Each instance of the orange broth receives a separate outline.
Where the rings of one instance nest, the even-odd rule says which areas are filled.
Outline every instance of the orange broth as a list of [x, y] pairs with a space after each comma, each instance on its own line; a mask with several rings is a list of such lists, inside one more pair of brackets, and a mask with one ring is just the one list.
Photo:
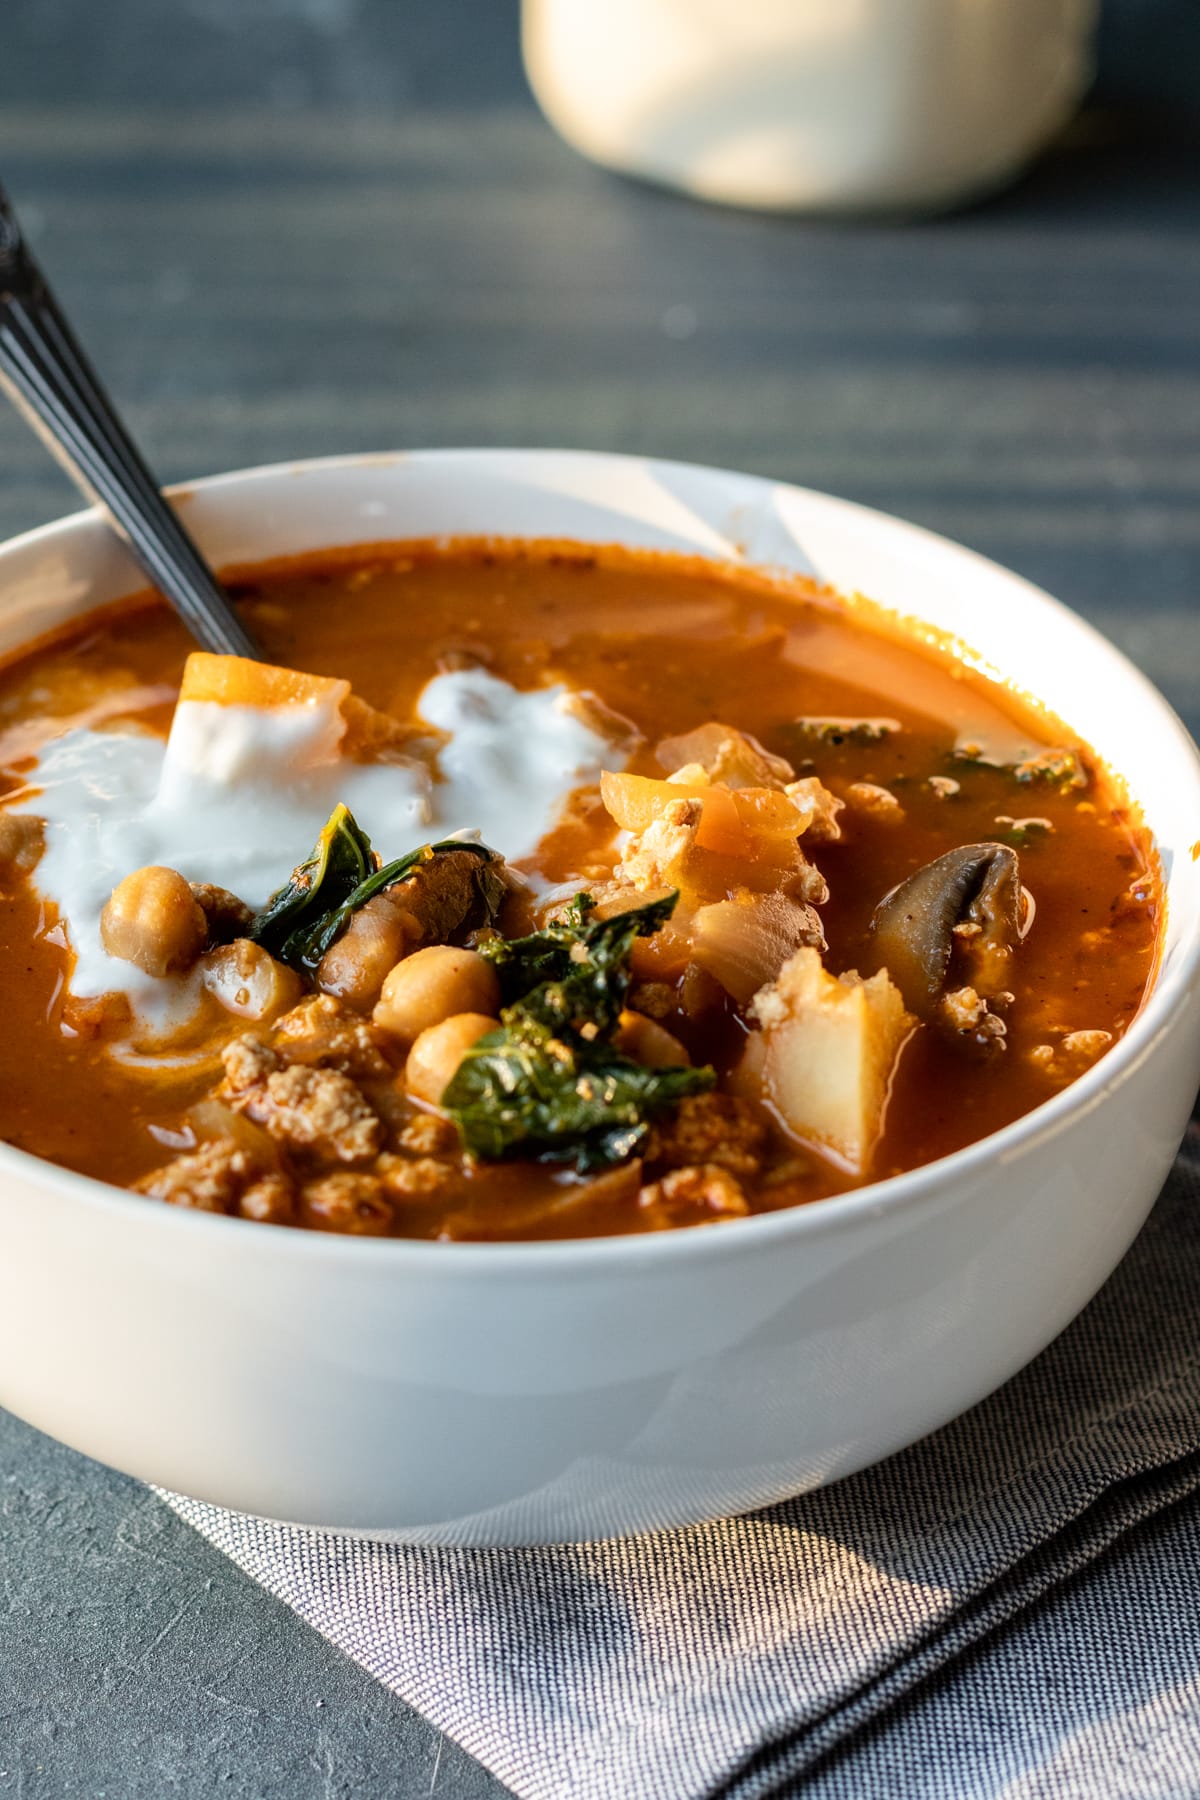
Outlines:
[[[857, 817], [843, 839], [812, 851], [831, 893], [821, 912], [834, 973], [857, 966], [874, 907], [908, 873], [954, 846], [993, 839], [1029, 815], [1047, 823], [1019, 847], [1022, 881], [1036, 899], [1036, 919], [1015, 960], [1006, 1054], [980, 1064], [928, 1030], [915, 1032], [896, 1069], [872, 1177], [893, 1175], [954, 1151], [1016, 1119], [1056, 1091], [1029, 1052], [1055, 1032], [1103, 1029], [1119, 1039], [1140, 1007], [1153, 971], [1162, 903], [1152, 848], [1114, 782], [1089, 757], [1087, 790], [1017, 786], [1010, 768], [989, 766], [1068, 742], [1058, 726], [951, 655], [878, 629], [826, 591], [687, 559], [611, 550], [462, 542], [334, 551], [233, 573], [232, 586], [249, 625], [270, 661], [345, 679], [370, 704], [404, 721], [436, 669], [473, 657], [521, 688], [556, 679], [593, 691], [644, 735], [630, 769], [661, 777], [655, 742], [713, 719], [728, 722], [839, 793], [858, 781], [886, 785], [904, 806], [902, 826]], [[123, 1070], [103, 1042], [70, 1033], [62, 1013], [71, 953], [36, 889], [36, 874], [0, 892], [0, 940], [7, 1018], [0, 1039], [0, 1138], [52, 1161], [124, 1185], [162, 1163], [189, 1106], [212, 1084], [212, 1072], [155, 1077]], [[158, 598], [145, 596], [89, 617], [0, 666], [0, 794], [21, 784], [44, 735], [69, 728], [97, 704], [165, 734], [190, 641]], [[396, 1227], [404, 1234], [485, 1238], [609, 1233], [642, 1229], [629, 1191], [556, 1214], [530, 1205], [530, 1195], [558, 1196], [577, 1179], [559, 1169], [495, 1164], [465, 1169], [453, 1193], [413, 1204]], [[594, 796], [581, 795], [535, 859], [540, 875], [569, 882], [606, 851], [613, 827]], [[751, 1191], [752, 1211], [817, 1200], [850, 1184], [835, 1162], [814, 1153], [800, 1177]], [[699, 1028], [681, 1014], [667, 1022], [697, 1059], [728, 1069], [745, 1028], [726, 1014]], [[799, 717], [888, 718], [900, 727], [877, 741], [814, 739], [795, 728]], [[956, 794], [930, 787], [930, 776], [959, 782]], [[965, 744], [982, 748], [982, 760], [955, 759]]]

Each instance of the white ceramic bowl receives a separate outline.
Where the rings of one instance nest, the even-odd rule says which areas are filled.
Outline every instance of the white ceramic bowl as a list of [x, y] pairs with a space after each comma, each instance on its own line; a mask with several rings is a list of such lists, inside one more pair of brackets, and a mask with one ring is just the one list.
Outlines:
[[[225, 564], [337, 544], [449, 533], [532, 535], [667, 548], [807, 571], [955, 634], [1018, 686], [1039, 695], [1128, 780], [1161, 847], [1170, 901], [1164, 957], [1153, 995], [1124, 1040], [1077, 1083], [995, 1136], [915, 1173], [808, 1207], [706, 1230], [552, 1244], [466, 1245], [354, 1240], [258, 1227], [154, 1204], [0, 1146], [0, 1403], [81, 1451], [171, 1489], [279, 1519], [433, 1541], [527, 1543], [628, 1533], [743, 1510], [847, 1474], [918, 1438], [995, 1388], [1059, 1332], [1113, 1269], [1150, 1207], [1183, 1130], [1200, 1072], [1200, 863], [1200, 760], [1183, 727], [1144, 678], [1085, 623], [1013, 575], [917, 528], [815, 493], [700, 468], [586, 454], [464, 451], [315, 463], [221, 477], [183, 495], [188, 521], [213, 560]], [[0, 650], [142, 583], [97, 517], [84, 513], [0, 548]]]

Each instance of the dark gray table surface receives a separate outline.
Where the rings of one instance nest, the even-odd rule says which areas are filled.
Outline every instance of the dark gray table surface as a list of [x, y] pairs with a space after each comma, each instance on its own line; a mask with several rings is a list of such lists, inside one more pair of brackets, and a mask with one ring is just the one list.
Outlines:
[[[1062, 145], [1006, 196], [960, 217], [917, 223], [806, 223], [706, 209], [608, 176], [575, 159], [538, 119], [520, 76], [513, 0], [5, 0], [0, 46], [0, 165], [63, 299], [164, 479], [333, 451], [448, 444], [564, 444], [651, 452], [769, 472], [895, 510], [993, 555], [1051, 589], [1110, 633], [1160, 684], [1195, 730], [1200, 717], [1200, 136], [1185, 111], [1200, 50], [1200, 22], [1179, 0], [1110, 0], [1098, 99]], [[49, 1796], [500, 1796], [484, 1770], [243, 1578], [142, 1490], [0, 1413], [0, 1793]], [[0, 537], [73, 508], [73, 494], [17, 418], [0, 410]]]

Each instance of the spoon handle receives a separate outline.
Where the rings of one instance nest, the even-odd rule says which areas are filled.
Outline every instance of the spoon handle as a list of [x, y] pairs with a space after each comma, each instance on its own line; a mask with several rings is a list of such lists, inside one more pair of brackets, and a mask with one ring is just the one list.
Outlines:
[[86, 496], [100, 505], [148, 577], [178, 611], [198, 641], [207, 650], [257, 659], [259, 651], [206, 562], [160, 491], [117, 415], [26, 245], [14, 210], [0, 185], [0, 383]]

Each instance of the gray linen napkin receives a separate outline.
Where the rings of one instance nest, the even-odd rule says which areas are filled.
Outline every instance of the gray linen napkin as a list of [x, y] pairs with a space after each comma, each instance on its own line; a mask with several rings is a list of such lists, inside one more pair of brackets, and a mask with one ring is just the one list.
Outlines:
[[[832, 1796], [944, 1791], [916, 1784], [914, 1759], [938, 1718], [949, 1737], [987, 1707], [987, 1657], [933, 1677], [1096, 1560], [1125, 1533], [1200, 1488], [1200, 1350], [1195, 1329], [1200, 1291], [1200, 1126], [1193, 1124], [1169, 1183], [1140, 1238], [1099, 1297], [1039, 1359], [977, 1408], [884, 1464], [790, 1503], [706, 1526], [587, 1546], [487, 1551], [401, 1547], [264, 1523], [171, 1495], [176, 1511], [333, 1642], [473, 1753], [525, 1800], [745, 1800], [804, 1791]], [[975, 1766], [958, 1760], [946, 1792], [956, 1797], [1200, 1793], [1199, 1644], [1174, 1715], [1184, 1735], [1159, 1744], [1159, 1785], [1100, 1780], [1108, 1737], [1079, 1738], [1089, 1778], [1036, 1776], [1037, 1760], [1008, 1766], [992, 1739]], [[1107, 1652], [1096, 1667], [1057, 1662], [1102, 1601], [1024, 1629], [1033, 1648], [993, 1659], [995, 1733], [1020, 1716], [1036, 1721], [1037, 1671], [1048, 1655], [1088, 1724], [1086, 1696], [1112, 1675]], [[1097, 1702], [1124, 1721], [1120, 1767], [1149, 1731], [1138, 1724], [1137, 1658], [1145, 1634], [1132, 1620], [1129, 1681]], [[900, 1741], [889, 1741], [886, 1719], [904, 1720]]]
[[1123, 1537], [1105, 1554], [844, 1743], [785, 1790], [809, 1800], [1121, 1800], [1195, 1800], [1200, 1790], [1200, 1502], [1194, 1497]]

